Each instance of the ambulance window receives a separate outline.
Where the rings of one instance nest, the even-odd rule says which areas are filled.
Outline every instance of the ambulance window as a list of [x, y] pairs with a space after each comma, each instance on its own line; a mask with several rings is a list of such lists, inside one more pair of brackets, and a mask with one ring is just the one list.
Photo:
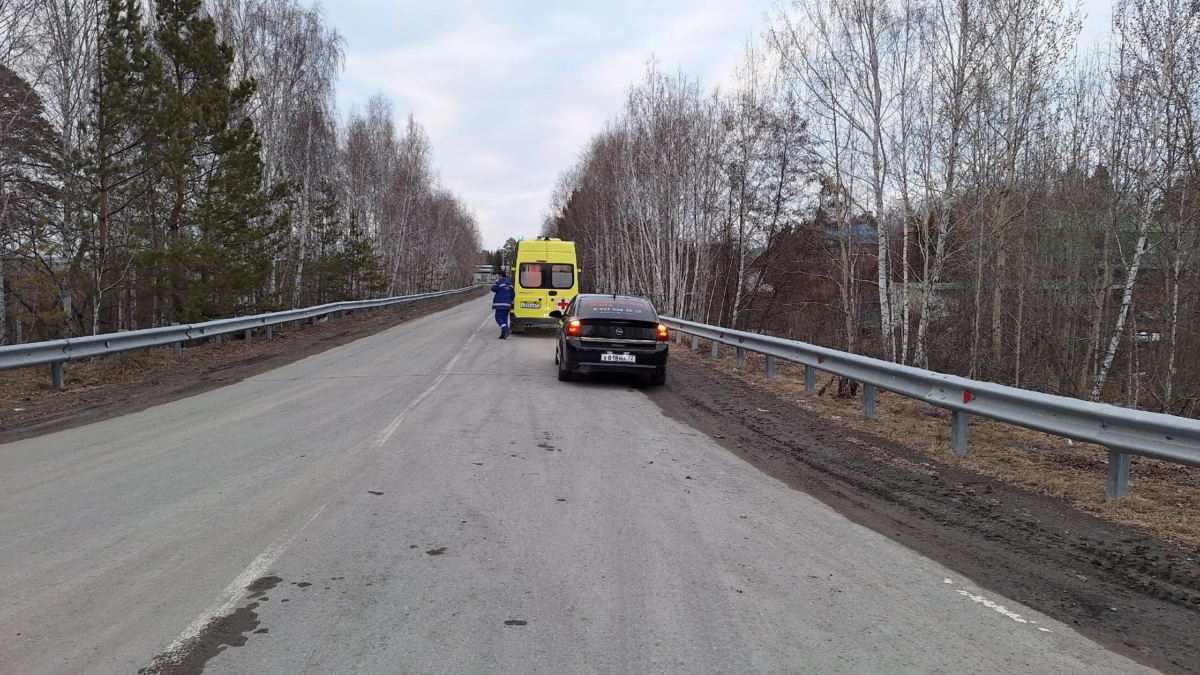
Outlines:
[[557, 264], [552, 265], [551, 278], [551, 287], [558, 289], [566, 289], [571, 288], [574, 284], [574, 275], [573, 266], [568, 264]]
[[542, 264], [529, 264], [527, 263], [520, 266], [520, 285], [524, 288], [541, 288], [543, 283]]
[[574, 266], [570, 264], [532, 263], [522, 263], [520, 267], [519, 283], [522, 288], [529, 289], [571, 289], [574, 285]]

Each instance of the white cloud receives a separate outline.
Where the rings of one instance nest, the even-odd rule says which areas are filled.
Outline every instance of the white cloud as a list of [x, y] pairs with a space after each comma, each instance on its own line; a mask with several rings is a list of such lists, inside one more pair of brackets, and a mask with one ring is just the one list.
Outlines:
[[343, 109], [361, 105], [378, 90], [394, 100], [399, 117], [411, 111], [430, 133], [436, 164], [446, 184], [463, 198], [478, 217], [487, 247], [496, 247], [508, 237], [535, 235], [558, 176], [573, 164], [584, 144], [620, 109], [626, 89], [642, 78], [647, 58], [653, 53], [664, 67], [703, 76], [707, 83], [717, 82], [737, 58], [747, 38], [760, 28], [773, 0], [718, 1], [612, 2], [569, 5], [559, 2], [483, 2], [463, 0], [440, 2], [352, 0], [327, 7], [330, 19], [347, 38], [347, 66], [338, 95]]
[[[342, 0], [326, 8], [331, 20], [347, 38], [347, 65], [338, 96], [343, 109], [362, 104], [378, 90], [394, 100], [398, 117], [412, 112], [430, 133], [437, 166], [446, 184], [466, 201], [479, 219], [486, 246], [497, 247], [508, 237], [535, 235], [558, 176], [575, 162], [583, 146], [622, 107], [625, 91], [642, 78], [647, 59], [652, 53], [664, 68], [702, 77], [706, 87], [723, 83], [751, 35], [759, 32], [775, 0], [616, 0], [609, 2], [567, 3], [549, 0], [445, 0], [440, 2], [409, 0]], [[1107, 30], [1111, 0], [1083, 0], [1085, 43]]]

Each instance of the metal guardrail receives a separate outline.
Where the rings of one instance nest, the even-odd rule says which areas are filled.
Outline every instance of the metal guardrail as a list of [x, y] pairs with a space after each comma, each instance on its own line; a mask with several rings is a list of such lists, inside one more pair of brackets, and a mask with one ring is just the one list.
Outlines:
[[249, 343], [253, 329], [264, 328], [268, 339], [272, 339], [272, 327], [291, 322], [298, 328], [300, 321], [310, 320], [315, 324], [321, 317], [341, 313], [384, 307], [447, 296], [473, 290], [480, 286], [472, 286], [454, 290], [370, 300], [339, 302], [305, 308], [191, 324], [185, 324], [75, 338], [62, 339], [17, 345], [0, 346], [0, 370], [50, 364], [52, 386], [60, 389], [63, 385], [63, 363], [151, 347], [171, 345], [178, 355], [184, 341], [211, 338], [219, 340], [223, 335], [240, 332]]
[[1109, 500], [1127, 494], [1131, 455], [1139, 455], [1200, 468], [1200, 421], [1058, 396], [944, 374], [790, 340], [660, 316], [662, 323], [676, 330], [677, 343], [685, 332], [692, 336], [692, 350], [698, 347], [698, 338], [710, 339], [714, 357], [722, 344], [736, 347], [739, 367], [744, 365], [744, 353], [749, 351], [766, 355], [766, 377], [774, 377], [775, 358], [804, 365], [806, 391], [815, 391], [815, 372], [819, 370], [863, 383], [864, 415], [874, 417], [876, 389], [882, 389], [953, 411], [951, 441], [955, 452], [966, 452], [968, 415], [975, 415], [1079, 441], [1103, 445], [1109, 449], [1106, 495]]

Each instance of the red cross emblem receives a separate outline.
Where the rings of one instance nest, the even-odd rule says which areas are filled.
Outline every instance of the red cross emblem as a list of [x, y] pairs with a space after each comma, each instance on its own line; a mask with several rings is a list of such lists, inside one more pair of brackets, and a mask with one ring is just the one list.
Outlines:
[[560, 298], [556, 304], [560, 311], [565, 311], [569, 304], [569, 302], [564, 298]]

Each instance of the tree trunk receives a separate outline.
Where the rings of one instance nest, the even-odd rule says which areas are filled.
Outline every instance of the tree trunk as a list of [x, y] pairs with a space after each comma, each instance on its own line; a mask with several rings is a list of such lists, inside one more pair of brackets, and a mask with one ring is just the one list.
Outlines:
[[1165, 375], [1161, 412], [1169, 413], [1173, 404], [1174, 384], [1177, 373], [1177, 356], [1180, 294], [1180, 282], [1182, 274], [1182, 237], [1179, 237], [1178, 245], [1172, 263], [1171, 270], [1170, 309], [1167, 371]]
[[903, 230], [902, 251], [902, 311], [901, 346], [898, 361], [900, 363], [907, 363], [909, 349], [911, 318], [911, 303], [909, 289], [910, 278], [909, 249], [910, 240], [906, 211], [905, 225]]
[[1131, 264], [1127, 273], [1121, 304], [1114, 330], [1092, 390], [1090, 400], [1097, 403], [1100, 399], [1106, 378], [1114, 360], [1133, 302], [1133, 292], [1142, 258], [1148, 247], [1148, 235], [1151, 219], [1148, 203], [1144, 208], [1139, 226], [1137, 241]]
[[1023, 335], [1023, 321], [1027, 287], [1024, 273], [1018, 279], [1018, 288], [1017, 309], [1014, 342], [1014, 362], [1013, 387], [1021, 387], [1021, 378]]
[[984, 257], [984, 242], [983, 229], [982, 226], [979, 230], [979, 240], [977, 256], [974, 300], [975, 308], [974, 320], [968, 377], [973, 379], [979, 377], [979, 343], [981, 335], [983, 311], [982, 305], [984, 269], [983, 265]]
[[1007, 257], [1005, 228], [1001, 226], [998, 232], [996, 262], [993, 272], [993, 286], [991, 316], [991, 327], [992, 341], [991, 348], [993, 368], [998, 370], [1003, 362], [1003, 286], [1005, 282], [1005, 272], [1007, 264]]
[[6, 252], [0, 249], [0, 346], [9, 344], [8, 339], [8, 329], [7, 322], [8, 318], [7, 307], [7, 257]]
[[1105, 227], [1100, 262], [1102, 268], [1099, 282], [1093, 295], [1093, 311], [1090, 337], [1085, 358], [1081, 364], [1078, 389], [1080, 393], [1087, 391], [1089, 381], [1094, 382], [1099, 372], [1103, 323], [1107, 309], [1108, 298], [1112, 284], [1112, 273], [1109, 261], [1112, 232], [1111, 227]]

